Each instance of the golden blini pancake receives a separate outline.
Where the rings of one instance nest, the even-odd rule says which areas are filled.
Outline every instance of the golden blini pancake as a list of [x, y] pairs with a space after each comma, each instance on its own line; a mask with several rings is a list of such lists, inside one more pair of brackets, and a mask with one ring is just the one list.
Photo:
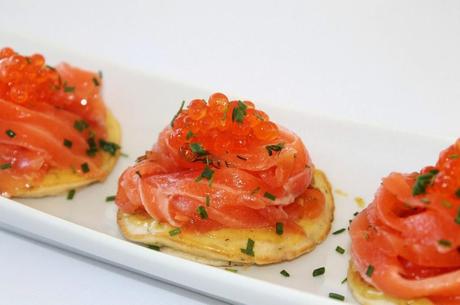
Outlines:
[[[105, 179], [112, 170], [118, 159], [120, 153], [118, 150], [115, 156], [103, 152], [103, 164], [100, 169], [104, 172], [103, 176], [89, 178], [77, 173], [71, 169], [51, 169], [37, 185], [33, 185], [29, 187], [25, 187], [17, 190], [14, 194], [9, 194], [13, 197], [34, 198], [56, 195], [74, 189], [85, 186], [89, 184], [105, 180]], [[121, 129], [119, 123], [110, 111], [108, 109], [106, 122], [107, 126], [107, 141], [118, 144], [121, 142]]]
[[348, 285], [353, 295], [358, 302], [363, 305], [435, 305], [428, 299], [424, 298], [407, 300], [389, 296], [378, 290], [363, 280], [360, 274], [356, 270], [353, 264], [354, 263], [350, 263], [348, 271], [347, 280]]
[[[321, 191], [325, 197], [325, 206], [321, 214], [314, 218], [303, 218], [296, 222], [307, 233], [304, 235], [286, 232], [281, 235], [276, 234], [275, 228], [241, 229], [227, 228], [201, 233], [185, 232], [172, 236], [168, 232], [175, 228], [167, 224], [158, 222], [145, 213], [139, 214], [130, 214], [118, 211], [117, 221], [123, 235], [129, 240], [140, 243], [159, 246], [162, 252], [170, 253], [205, 264], [216, 266], [243, 265], [262, 265], [291, 260], [311, 251], [326, 238], [330, 230], [334, 215], [334, 201], [330, 184], [322, 171], [315, 169], [312, 186]], [[242, 253], [241, 249], [246, 247], [249, 238], [255, 241], [254, 248], [254, 257]]]

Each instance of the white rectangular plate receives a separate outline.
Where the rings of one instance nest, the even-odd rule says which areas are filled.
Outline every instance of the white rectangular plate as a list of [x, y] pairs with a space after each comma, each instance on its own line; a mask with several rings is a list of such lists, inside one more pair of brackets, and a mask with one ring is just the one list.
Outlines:
[[[116, 205], [105, 202], [105, 197], [115, 194], [119, 174], [156, 141], [157, 135], [164, 126], [168, 124], [182, 101], [197, 98], [207, 98], [212, 91], [201, 90], [179, 83], [112, 65], [102, 61], [83, 58], [71, 53], [39, 48], [52, 62], [67, 61], [75, 65], [94, 70], [102, 69], [104, 73], [104, 91], [106, 103], [120, 121], [123, 131], [123, 151], [130, 157], [120, 159], [115, 169], [106, 182], [78, 190], [73, 200], [66, 200], [65, 196], [32, 200], [18, 200], [22, 204], [0, 197], [0, 226], [8, 229], [142, 274], [232, 302], [258, 304], [327, 304], [335, 302], [327, 298], [329, 291], [345, 295], [347, 302], [354, 303], [346, 284], [340, 284], [347, 274], [349, 243], [348, 234], [332, 235], [313, 252], [290, 262], [261, 267], [240, 267], [237, 274], [220, 269], [199, 264], [151, 250], [139, 245], [125, 241], [119, 233], [115, 219]], [[366, 202], [370, 202], [381, 178], [393, 170], [409, 172], [434, 163], [440, 150], [450, 143], [450, 139], [435, 139], [332, 119], [308, 115], [308, 109], [299, 109], [294, 113], [256, 101], [257, 105], [263, 109], [276, 121], [299, 134], [308, 148], [316, 166], [326, 172], [334, 188], [344, 191], [349, 195], [335, 193], [336, 211], [332, 231], [347, 227], [353, 213], [360, 210], [355, 201], [355, 197], [362, 197]], [[312, 278], [312, 270], [322, 266], [326, 267], [325, 275]], [[345, 255], [338, 254], [334, 249], [339, 245], [348, 250]], [[286, 278], [279, 274], [284, 269], [290, 273], [290, 277]], [[32, 51], [29, 45], [23, 44], [23, 50]], [[237, 91], [231, 98], [251, 98], [238, 96]], [[288, 101], [278, 101], [280, 106]]]

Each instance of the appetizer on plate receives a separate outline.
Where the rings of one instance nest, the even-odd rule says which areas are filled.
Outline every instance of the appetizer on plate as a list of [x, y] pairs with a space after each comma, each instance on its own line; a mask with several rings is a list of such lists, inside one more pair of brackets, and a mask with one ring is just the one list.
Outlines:
[[352, 243], [352, 260], [349, 271], [348, 282], [355, 297], [361, 304], [417, 304], [456, 305], [460, 304], [460, 139], [457, 142], [442, 152], [436, 165], [424, 168], [418, 173], [406, 174], [392, 173], [383, 180], [373, 202], [355, 218], [350, 227]]
[[253, 103], [248, 101], [230, 101], [222, 93], [214, 93], [207, 102], [201, 99], [192, 100], [185, 109], [184, 102], [170, 124], [160, 133], [157, 143], [121, 175], [116, 200], [119, 209], [118, 223], [122, 233], [127, 239], [161, 248], [161, 251], [169, 252], [207, 264], [219, 266], [235, 264], [269, 264], [293, 259], [312, 250], [327, 237], [333, 218], [334, 204], [330, 186], [324, 173], [315, 169], [305, 146], [297, 135], [272, 122], [264, 112], [256, 109]]
[[22, 56], [10, 48], [2, 48], [0, 52], [0, 195], [10, 197], [39, 197], [53, 195], [98, 181], [104, 180], [115, 164], [119, 154], [120, 130], [118, 123], [104, 104], [101, 96], [102, 74], [82, 70], [63, 63], [55, 67], [46, 65], [44, 57], [39, 54], [28, 56]]

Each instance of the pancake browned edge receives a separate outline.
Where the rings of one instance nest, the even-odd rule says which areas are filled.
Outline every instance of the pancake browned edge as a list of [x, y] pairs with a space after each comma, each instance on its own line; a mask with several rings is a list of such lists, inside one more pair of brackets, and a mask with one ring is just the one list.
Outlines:
[[358, 302], [363, 305], [435, 305], [430, 300], [425, 298], [413, 299], [400, 299], [395, 297], [389, 296], [378, 290], [363, 280], [361, 276], [356, 270], [352, 262], [350, 262], [347, 278], [347, 283], [351, 290], [353, 295]]
[[[334, 201], [329, 181], [323, 172], [315, 169], [312, 186], [319, 190], [325, 195], [325, 207], [322, 213], [317, 217], [312, 219], [304, 218], [296, 222], [305, 230], [305, 235], [287, 232], [279, 236], [273, 228], [243, 229], [225, 228], [203, 233], [183, 232], [173, 236], [169, 236], [169, 231], [175, 228], [170, 225], [158, 222], [145, 213], [141, 214], [129, 214], [118, 211], [117, 221], [123, 235], [129, 240], [145, 244], [159, 246], [161, 251], [202, 263], [215, 266], [248, 265], [256, 264], [261, 265], [270, 264], [294, 259], [301, 255], [311, 251], [326, 238], [330, 230], [334, 215]], [[254, 257], [242, 253], [241, 249], [245, 249], [249, 238], [255, 241], [254, 248]]]
[[[117, 153], [113, 156], [107, 153], [103, 153], [103, 163], [101, 168], [104, 173], [103, 177], [89, 178], [77, 173], [71, 169], [51, 169], [40, 182], [39, 184], [34, 185], [17, 190], [11, 197], [36, 198], [55, 195], [74, 189], [82, 187], [95, 182], [103, 181], [113, 169], [118, 159], [120, 153], [117, 149]], [[108, 133], [107, 137], [107, 141], [120, 144], [121, 138], [121, 130], [118, 122], [110, 111], [107, 111], [106, 125]]]

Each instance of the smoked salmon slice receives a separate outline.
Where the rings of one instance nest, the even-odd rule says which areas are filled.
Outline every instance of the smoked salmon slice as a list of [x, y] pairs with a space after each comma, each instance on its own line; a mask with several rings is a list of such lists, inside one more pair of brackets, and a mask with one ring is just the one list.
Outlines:
[[386, 294], [406, 299], [426, 297], [436, 304], [460, 304], [460, 139], [456, 143], [442, 152], [436, 165], [424, 168], [421, 172], [408, 174], [394, 173], [385, 178], [372, 203], [354, 219], [350, 227], [350, 233], [352, 241], [352, 261], [363, 279]]
[[324, 206], [324, 195], [315, 189], [308, 189], [311, 183], [314, 168], [308, 153], [301, 139], [293, 133], [271, 122], [265, 113], [255, 108], [253, 102], [229, 101], [222, 93], [215, 93], [207, 101], [193, 99], [185, 109], [183, 105], [171, 123], [160, 134], [155, 146], [120, 176], [116, 202], [123, 212], [132, 213], [145, 211], [152, 217], [161, 222], [165, 222], [175, 227], [199, 231], [205, 231], [222, 228], [255, 228], [272, 227], [281, 222], [296, 230], [295, 221], [307, 215], [317, 216]]
[[0, 49], [0, 193], [4, 196], [14, 196], [19, 190], [40, 184], [41, 179], [51, 170], [70, 170], [81, 176], [93, 179], [105, 176], [105, 172], [102, 168], [104, 160], [100, 152], [109, 147], [113, 148], [111, 152], [115, 152], [120, 146], [107, 141], [108, 130], [106, 125], [107, 111], [101, 96], [102, 78], [100, 74], [82, 70], [66, 64], [61, 64], [55, 67], [47, 65], [42, 55], [23, 56], [8, 48]]

